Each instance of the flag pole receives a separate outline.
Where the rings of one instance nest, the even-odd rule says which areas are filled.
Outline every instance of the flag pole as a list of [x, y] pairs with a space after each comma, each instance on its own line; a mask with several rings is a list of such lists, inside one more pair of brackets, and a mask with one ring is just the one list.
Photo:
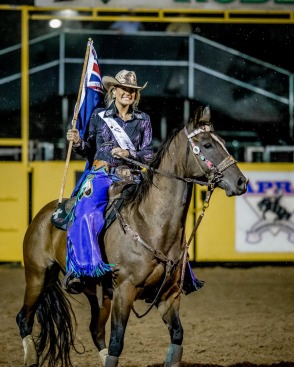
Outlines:
[[[74, 112], [74, 116], [72, 122], [72, 129], [75, 129], [79, 111], [79, 107], [83, 88], [85, 76], [86, 74], [89, 57], [90, 49], [90, 47], [92, 43], [92, 39], [90, 37], [88, 40], [85, 56], [80, 83], [77, 100], [76, 105]], [[71, 154], [73, 143], [73, 141], [69, 141], [69, 144], [66, 159], [63, 177], [60, 192], [58, 203], [62, 203], [63, 196], [65, 185]]]

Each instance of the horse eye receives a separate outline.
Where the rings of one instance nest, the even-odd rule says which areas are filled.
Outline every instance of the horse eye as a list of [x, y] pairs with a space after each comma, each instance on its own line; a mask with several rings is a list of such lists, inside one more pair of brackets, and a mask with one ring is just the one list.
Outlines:
[[206, 143], [205, 145], [204, 143], [204, 147], [207, 149], [211, 148], [212, 146], [212, 144], [208, 143]]

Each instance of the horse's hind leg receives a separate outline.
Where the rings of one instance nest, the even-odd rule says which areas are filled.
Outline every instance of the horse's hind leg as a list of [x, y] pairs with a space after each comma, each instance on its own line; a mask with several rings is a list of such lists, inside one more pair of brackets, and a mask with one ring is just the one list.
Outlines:
[[169, 346], [164, 367], [181, 367], [181, 362], [183, 350], [182, 344], [183, 340], [183, 330], [179, 315], [180, 300], [180, 296], [177, 291], [171, 295], [167, 300], [160, 302], [158, 309], [164, 322], [168, 327], [170, 335], [171, 343]]
[[24, 350], [24, 365], [27, 367], [33, 367], [38, 366], [38, 357], [34, 341], [31, 334], [32, 330], [34, 314], [32, 308], [28, 304], [24, 304], [22, 308], [18, 314], [16, 318], [17, 323], [19, 328]]
[[16, 321], [18, 325], [23, 343], [24, 353], [24, 365], [27, 367], [33, 367], [38, 366], [38, 357], [36, 349], [35, 344], [32, 337], [32, 332], [35, 314], [37, 306], [37, 302], [39, 297], [41, 293], [44, 288], [46, 274], [50, 273], [55, 272], [57, 277], [59, 269], [55, 269], [51, 268], [51, 270], [38, 266], [32, 267], [25, 267], [25, 273], [26, 283], [23, 307], [18, 314], [16, 318]]
[[37, 353], [34, 342], [32, 336], [32, 331], [37, 300], [43, 288], [45, 276], [44, 271], [40, 270], [35, 273], [35, 276], [32, 276], [29, 271], [26, 270], [26, 283], [24, 301], [23, 306], [16, 318], [16, 321], [18, 325], [23, 343], [24, 353], [24, 362], [25, 366], [32, 367], [38, 365], [38, 358]]

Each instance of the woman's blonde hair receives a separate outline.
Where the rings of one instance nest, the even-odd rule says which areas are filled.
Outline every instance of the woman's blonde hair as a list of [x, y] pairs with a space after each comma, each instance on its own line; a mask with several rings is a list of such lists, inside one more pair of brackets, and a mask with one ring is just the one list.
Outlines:
[[[111, 86], [107, 92], [104, 99], [105, 103], [105, 104], [107, 108], [114, 102], [115, 98], [113, 94], [113, 93], [116, 88], [116, 86]], [[132, 104], [132, 108], [134, 111], [138, 110], [138, 107], [141, 95], [139, 90], [136, 90], [136, 93], [134, 103]]]

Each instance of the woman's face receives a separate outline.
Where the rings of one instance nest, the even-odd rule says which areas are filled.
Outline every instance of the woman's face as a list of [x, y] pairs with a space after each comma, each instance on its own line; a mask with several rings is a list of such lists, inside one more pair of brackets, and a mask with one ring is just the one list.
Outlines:
[[114, 95], [116, 100], [116, 103], [122, 106], [123, 107], [130, 106], [134, 103], [136, 95], [136, 89], [131, 88], [127, 87], [116, 87], [114, 91]]

